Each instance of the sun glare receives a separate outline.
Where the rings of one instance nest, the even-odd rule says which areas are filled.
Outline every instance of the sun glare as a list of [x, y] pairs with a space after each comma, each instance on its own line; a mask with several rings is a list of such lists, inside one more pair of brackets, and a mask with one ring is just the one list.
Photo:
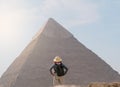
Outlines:
[[2, 39], [5, 39], [9, 37], [9, 38], [14, 37], [14, 33], [13, 35], [14, 31], [14, 30], [12, 22], [13, 22], [10, 17], [5, 17], [7, 16], [4, 17], [3, 15], [1, 19], [0, 17], [1, 21], [0, 19], [0, 35]]
[[10, 39], [15, 38], [13, 39], [17, 38], [17, 34], [19, 30], [18, 26], [19, 28], [20, 19], [20, 15], [17, 13], [11, 11], [7, 11], [5, 12], [4, 10], [2, 14], [0, 14], [0, 38], [3, 39]]

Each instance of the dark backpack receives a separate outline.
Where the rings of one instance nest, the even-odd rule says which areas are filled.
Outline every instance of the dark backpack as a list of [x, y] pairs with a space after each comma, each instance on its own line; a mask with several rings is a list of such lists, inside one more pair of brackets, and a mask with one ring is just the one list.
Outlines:
[[58, 65], [56, 64], [55, 63], [54, 70], [58, 77], [59, 76], [64, 76], [65, 75], [64, 66], [63, 64]]

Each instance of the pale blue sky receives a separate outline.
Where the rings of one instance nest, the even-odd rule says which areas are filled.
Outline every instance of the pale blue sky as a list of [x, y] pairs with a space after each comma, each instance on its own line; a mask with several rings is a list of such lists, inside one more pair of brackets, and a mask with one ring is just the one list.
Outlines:
[[27, 45], [35, 34], [40, 28], [47, 20], [47, 19], [51, 17], [53, 18], [61, 24], [68, 30], [83, 44], [94, 52], [104, 60], [112, 67], [119, 72], [120, 72], [120, 62], [119, 64], [120, 58], [120, 39], [119, 41], [120, 33], [120, 0], [0, 0], [0, 77], [3, 73], [14, 60], [17, 56], [19, 56], [22, 51]]

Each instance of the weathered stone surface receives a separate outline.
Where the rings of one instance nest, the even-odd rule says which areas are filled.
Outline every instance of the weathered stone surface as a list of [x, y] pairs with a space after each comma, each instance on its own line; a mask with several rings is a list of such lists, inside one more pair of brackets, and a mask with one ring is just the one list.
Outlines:
[[51, 65], [53, 62], [52, 61], [55, 56], [59, 56], [62, 57], [63, 61], [65, 64], [69, 69], [68, 73], [65, 77], [65, 83], [69, 85], [71, 84], [80, 85], [85, 85], [90, 83], [91, 82], [109, 82], [120, 81], [120, 75], [115, 71], [105, 62], [99, 57], [97, 55], [87, 48], [82, 44], [69, 32], [54, 20], [50, 18], [46, 24], [37, 34], [30, 43], [16, 59], [2, 76], [0, 80], [0, 86], [5, 87], [47, 87], [52, 86], [52, 77], [49, 72], [49, 69]]

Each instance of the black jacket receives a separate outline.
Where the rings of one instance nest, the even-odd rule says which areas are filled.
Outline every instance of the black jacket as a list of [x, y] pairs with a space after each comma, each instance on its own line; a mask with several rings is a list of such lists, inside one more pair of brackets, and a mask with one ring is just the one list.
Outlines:
[[53, 76], [56, 72], [57, 76], [63, 76], [68, 72], [68, 68], [63, 64], [61, 63], [60, 65], [56, 64], [55, 64], [50, 68], [50, 72]]

